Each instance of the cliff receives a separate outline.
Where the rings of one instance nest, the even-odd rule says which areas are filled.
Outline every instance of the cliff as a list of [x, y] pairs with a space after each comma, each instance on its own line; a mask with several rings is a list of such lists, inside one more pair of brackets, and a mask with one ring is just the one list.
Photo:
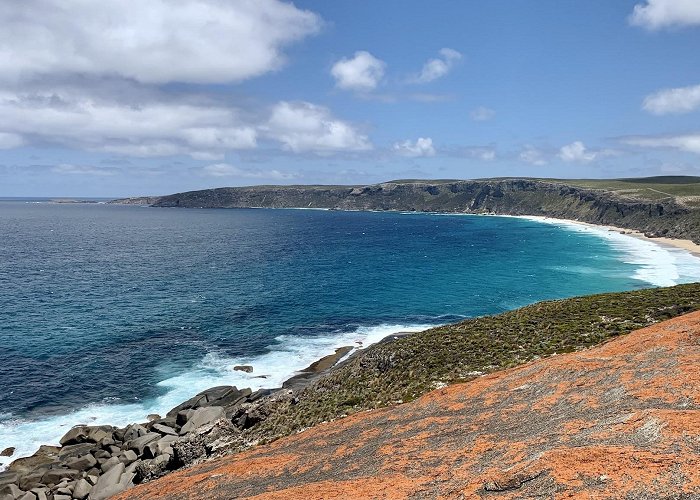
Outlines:
[[428, 393], [413, 402], [389, 408], [359, 413], [253, 449], [193, 467], [128, 491], [120, 499], [257, 498], [301, 499], [328, 498], [615, 498], [636, 499], [700, 497], [700, 449], [696, 441], [700, 427], [700, 311], [639, 330], [591, 349], [547, 358]]
[[[658, 178], [653, 185], [648, 178], [628, 182], [632, 189], [612, 188], [617, 185], [603, 182], [524, 179], [488, 179], [465, 181], [397, 181], [365, 186], [272, 186], [230, 187], [188, 192], [158, 197], [123, 199], [116, 202], [149, 204], [158, 207], [210, 208], [318, 208], [348, 210], [383, 210], [518, 215], [535, 215], [577, 220], [597, 224], [612, 225], [641, 231], [649, 235], [685, 239], [700, 243], [700, 210], [697, 205], [700, 194], [700, 183], [686, 180], [679, 184], [681, 178]], [[675, 196], [672, 187], [684, 186], [683, 192], [692, 196]], [[666, 191], [655, 189], [660, 186]]]

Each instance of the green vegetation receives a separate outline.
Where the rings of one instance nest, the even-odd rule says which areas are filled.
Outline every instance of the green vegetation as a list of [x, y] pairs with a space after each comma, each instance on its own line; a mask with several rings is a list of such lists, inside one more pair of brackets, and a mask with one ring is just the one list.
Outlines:
[[[700, 177], [684, 176], [665, 176], [659, 177], [619, 179], [586, 179], [564, 180], [548, 179], [549, 182], [557, 182], [568, 185], [592, 189], [601, 189], [625, 196], [648, 200], [658, 200], [668, 198], [679, 198], [687, 203], [695, 204], [700, 203]], [[684, 200], [683, 197], [691, 197], [698, 199]]]
[[700, 309], [700, 284], [687, 284], [674, 287], [595, 295], [564, 300], [543, 302], [506, 313], [467, 320], [456, 324], [439, 327], [372, 346], [352, 357], [300, 392], [295, 400], [279, 399], [265, 408], [266, 419], [247, 431], [248, 438], [266, 441], [358, 411], [409, 401], [437, 387], [471, 379], [481, 374], [514, 366], [539, 358], [583, 349], [652, 324]]

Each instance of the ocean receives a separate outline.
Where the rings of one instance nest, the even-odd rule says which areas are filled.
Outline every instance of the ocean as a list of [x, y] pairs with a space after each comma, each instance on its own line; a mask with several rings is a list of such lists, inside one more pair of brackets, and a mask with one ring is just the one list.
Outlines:
[[[0, 464], [34, 452], [40, 444], [54, 443], [76, 423], [125, 425], [168, 410], [203, 389], [224, 384], [255, 388], [280, 386], [283, 381], [337, 347], [351, 345], [360, 348], [398, 331], [415, 331], [469, 317], [497, 313], [542, 300], [696, 281], [700, 280], [700, 260], [687, 253], [598, 228], [550, 220], [505, 217], [403, 213], [252, 209], [219, 210], [165, 209], [99, 204], [56, 204], [22, 201], [0, 201], [0, 448], [15, 446], [18, 453]], [[254, 366], [252, 374], [232, 370], [238, 364]]]

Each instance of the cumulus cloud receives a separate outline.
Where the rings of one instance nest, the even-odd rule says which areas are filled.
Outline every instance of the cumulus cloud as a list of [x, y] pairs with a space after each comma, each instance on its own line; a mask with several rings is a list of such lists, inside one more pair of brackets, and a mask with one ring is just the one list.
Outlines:
[[47, 92], [28, 94], [0, 93], [0, 129], [4, 135], [15, 141], [29, 139], [83, 149], [135, 156], [161, 156], [181, 154], [200, 155], [219, 155], [228, 150], [255, 148], [257, 133], [253, 126], [244, 122], [235, 109], [221, 106], [189, 103], [157, 102], [148, 101], [129, 105], [97, 98], [68, 93], [60, 94]]
[[361, 91], [370, 91], [375, 89], [383, 78], [386, 64], [368, 52], [364, 51], [357, 51], [352, 58], [344, 58], [335, 63], [331, 70], [331, 75], [335, 78], [337, 87], [344, 90]]
[[643, 108], [647, 111], [654, 114], [660, 115], [672, 113], [685, 113], [693, 111], [700, 108], [700, 85], [693, 86], [665, 89], [659, 91], [646, 97], [643, 103]]
[[482, 106], [481, 106], [474, 109], [470, 112], [470, 116], [472, 120], [477, 121], [486, 121], [492, 119], [495, 115], [495, 110]]
[[448, 74], [453, 67], [462, 57], [461, 53], [453, 49], [448, 48], [444, 48], [439, 51], [440, 57], [428, 60], [424, 65], [420, 73], [409, 80], [412, 83], [428, 83], [443, 77]]
[[660, 148], [673, 149], [685, 152], [700, 154], [700, 133], [696, 134], [689, 134], [673, 136], [642, 136], [623, 138], [622, 142], [629, 145], [650, 148]]
[[530, 145], [526, 145], [519, 155], [519, 159], [524, 162], [534, 165], [539, 166], [546, 165], [547, 161], [544, 152]]
[[327, 108], [306, 102], [289, 102], [283, 101], [274, 106], [270, 117], [266, 124], [260, 128], [266, 136], [282, 143], [283, 148], [297, 153], [304, 152], [322, 152], [363, 151], [372, 149], [372, 145], [367, 136], [361, 133], [351, 124], [342, 120], [335, 118]]
[[629, 22], [633, 25], [640, 26], [652, 30], [676, 26], [683, 26], [700, 25], [700, 3], [696, 0], [646, 0], [645, 2], [635, 5], [632, 13], [629, 18]]
[[561, 160], [568, 162], [580, 162], [584, 163], [592, 161], [598, 157], [596, 152], [589, 151], [581, 141], [576, 141], [568, 145], [563, 146], [560, 150], [558, 155]]
[[231, 177], [244, 178], [267, 179], [276, 179], [274, 180], [290, 179], [295, 176], [292, 174], [284, 173], [278, 170], [260, 170], [246, 169], [225, 163], [219, 163], [206, 166], [202, 169], [205, 175], [216, 177]]
[[408, 157], [421, 157], [434, 156], [436, 152], [431, 138], [424, 138], [420, 137], [414, 142], [407, 140], [401, 143], [395, 143], [393, 146], [393, 150], [400, 155]]
[[260, 75], [278, 68], [284, 61], [283, 49], [289, 44], [317, 32], [322, 22], [316, 14], [296, 8], [293, 4], [275, 0], [241, 0], [233, 2], [214, 0], [180, 0], [173, 2], [166, 0], [103, 0], [96, 2], [81, 0], [23, 0], [16, 2], [4, 2], [0, 14], [0, 79], [17, 81], [22, 79], [71, 74], [127, 78], [144, 83], [188, 82], [193, 83], [236, 82]]

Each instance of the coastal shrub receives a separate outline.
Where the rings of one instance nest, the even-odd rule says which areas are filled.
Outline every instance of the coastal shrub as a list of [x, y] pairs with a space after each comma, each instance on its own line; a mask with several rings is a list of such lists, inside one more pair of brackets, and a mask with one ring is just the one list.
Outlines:
[[353, 356], [301, 390], [293, 402], [282, 400], [271, 403], [268, 418], [246, 432], [245, 442], [265, 442], [351, 413], [409, 401], [437, 387], [470, 380], [480, 375], [556, 354], [577, 351], [658, 322], [700, 309], [700, 283], [672, 287], [603, 294], [537, 303], [520, 309], [492, 316], [485, 316], [431, 329], [371, 346]]

